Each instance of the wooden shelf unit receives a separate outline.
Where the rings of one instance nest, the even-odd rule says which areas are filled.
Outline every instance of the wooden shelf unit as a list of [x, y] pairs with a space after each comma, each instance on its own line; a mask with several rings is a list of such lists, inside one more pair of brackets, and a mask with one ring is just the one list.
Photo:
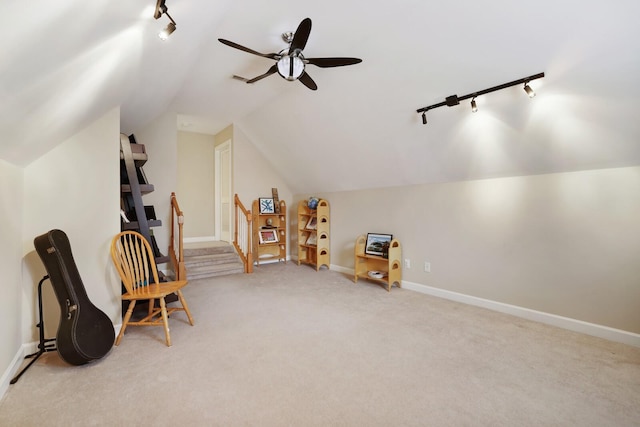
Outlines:
[[[308, 200], [303, 200], [299, 202], [298, 207], [297, 229], [298, 249], [298, 265], [303, 263], [311, 265], [315, 267], [317, 272], [323, 264], [329, 269], [330, 267], [330, 207], [328, 202], [320, 198], [316, 209], [310, 209], [308, 206]], [[307, 228], [311, 221], [315, 221], [315, 228]]]
[[[392, 239], [388, 251], [388, 258], [375, 255], [369, 255], [365, 253], [366, 239], [366, 235], [361, 235], [355, 240], [355, 249], [354, 282], [357, 283], [359, 277], [382, 283], [386, 288], [389, 293], [393, 284], [400, 288], [402, 287], [402, 265], [401, 260], [402, 258], [400, 242], [396, 239]], [[373, 278], [369, 276], [368, 271], [379, 271], [385, 273], [384, 278]]]
[[154, 217], [148, 216], [148, 212], [153, 211], [153, 206], [145, 206], [141, 197], [154, 191], [154, 186], [148, 183], [143, 168], [148, 159], [145, 146], [137, 143], [133, 134], [129, 136], [120, 133], [120, 176], [121, 208], [129, 219], [129, 223], [121, 219], [121, 230], [133, 230], [141, 233], [152, 246], [157, 264], [168, 263], [170, 258], [162, 254], [158, 248], [151, 227], [161, 227], [162, 222]]
[[[253, 258], [258, 266], [262, 261], [273, 260], [282, 261], [286, 262], [287, 235], [286, 220], [287, 210], [285, 201], [281, 200], [278, 202], [279, 206], [279, 213], [260, 213], [259, 200], [253, 200], [251, 213], [252, 217], [252, 246]], [[278, 237], [278, 241], [273, 243], [261, 243], [259, 231], [274, 230]], [[271, 219], [272, 225], [270, 229], [267, 223]]]

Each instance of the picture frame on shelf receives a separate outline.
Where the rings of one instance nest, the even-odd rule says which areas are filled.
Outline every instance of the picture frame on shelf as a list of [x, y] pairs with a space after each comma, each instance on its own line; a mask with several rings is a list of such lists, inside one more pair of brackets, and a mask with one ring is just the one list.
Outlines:
[[384, 256], [385, 253], [388, 253], [388, 249], [391, 241], [393, 238], [392, 234], [367, 233], [367, 237], [365, 247], [365, 254], [367, 255]]
[[304, 229], [313, 230], [317, 229], [317, 217], [310, 217]]
[[275, 206], [274, 199], [272, 198], [259, 198], [259, 210], [260, 214], [274, 214], [275, 212]]
[[306, 242], [306, 245], [313, 245], [313, 246], [317, 245], [317, 237], [315, 233], [312, 233], [308, 238]]
[[274, 229], [269, 229], [267, 230], [259, 230], [259, 240], [261, 244], [270, 243], [278, 243], [278, 235], [276, 230]]

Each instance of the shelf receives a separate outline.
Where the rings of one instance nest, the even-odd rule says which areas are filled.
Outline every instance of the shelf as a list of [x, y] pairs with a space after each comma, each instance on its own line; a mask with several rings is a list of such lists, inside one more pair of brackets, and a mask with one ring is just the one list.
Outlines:
[[[298, 202], [297, 229], [298, 266], [302, 263], [308, 264], [314, 266], [317, 272], [323, 264], [330, 269], [330, 222], [329, 218], [330, 212], [329, 203], [323, 199], [319, 199], [316, 209], [310, 209], [308, 206], [308, 200], [302, 200]], [[313, 219], [315, 220], [315, 228], [307, 228], [307, 224]], [[310, 238], [314, 239], [315, 243], [306, 243]]]
[[389, 260], [388, 259], [381, 256], [376, 255], [360, 254], [356, 254], [356, 257], [361, 258], [365, 258], [375, 260], [379, 260], [384, 262]]
[[[139, 229], [139, 225], [138, 221], [131, 221], [127, 223], [126, 222], [122, 222], [121, 227], [122, 230], [137, 230]], [[148, 222], [148, 226], [151, 227], [159, 227], [163, 224], [161, 220], [149, 220]]]
[[[146, 194], [150, 193], [154, 191], [154, 185], [150, 184], [139, 184], [141, 194]], [[122, 184], [121, 187], [121, 193], [131, 193], [132, 191], [131, 189], [131, 185], [127, 184]]]
[[[146, 163], [148, 159], [148, 155], [145, 153], [138, 153], [132, 152], [132, 157], [137, 167], [141, 167], [142, 166]], [[124, 161], [124, 155], [121, 151], [120, 154], [120, 159]]]
[[[356, 239], [354, 254], [354, 282], [357, 282], [359, 277], [376, 282], [383, 283], [388, 292], [394, 284], [398, 287], [402, 287], [401, 247], [399, 241], [396, 239], [391, 240], [388, 252], [388, 258], [376, 255], [370, 255], [365, 253], [366, 237], [363, 234]], [[380, 278], [369, 277], [368, 271], [382, 271], [387, 275]]]
[[135, 137], [131, 135], [120, 134], [120, 172], [121, 210], [126, 212], [130, 222], [121, 221], [121, 230], [131, 230], [139, 232], [153, 246], [156, 263], [160, 264], [170, 262], [169, 256], [163, 256], [158, 248], [150, 227], [161, 227], [163, 221], [156, 219], [153, 206], [144, 206], [142, 196], [154, 191], [154, 186], [148, 183], [142, 167], [148, 159], [144, 145], [135, 143]]
[[[279, 213], [260, 213], [259, 206], [259, 200], [254, 200], [252, 204], [252, 248], [254, 261], [259, 265], [262, 260], [273, 259], [277, 259], [286, 262], [287, 234], [287, 228], [286, 217], [287, 213], [286, 204], [283, 200], [279, 201]], [[260, 232], [275, 232], [278, 238], [277, 242], [271, 241], [273, 236], [264, 236], [267, 242], [260, 243]], [[267, 226], [267, 222], [272, 223], [272, 226]]]

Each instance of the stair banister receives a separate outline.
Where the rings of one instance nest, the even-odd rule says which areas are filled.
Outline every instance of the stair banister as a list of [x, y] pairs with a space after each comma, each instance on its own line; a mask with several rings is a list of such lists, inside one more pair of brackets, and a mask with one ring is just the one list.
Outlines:
[[[169, 249], [169, 253], [175, 269], [176, 276], [176, 280], [186, 280], [186, 271], [184, 259], [183, 230], [184, 216], [179, 206], [176, 195], [173, 191], [171, 194], [171, 224]], [[178, 247], [178, 253], [175, 252], [176, 243]], [[176, 226], [178, 231], [176, 237]]]
[[234, 205], [235, 209], [234, 214], [235, 225], [234, 234], [234, 239], [233, 243], [237, 252], [242, 260], [245, 268], [245, 273], [253, 273], [253, 266], [251, 238], [251, 225], [252, 219], [251, 212], [244, 207], [237, 194], [234, 195]]

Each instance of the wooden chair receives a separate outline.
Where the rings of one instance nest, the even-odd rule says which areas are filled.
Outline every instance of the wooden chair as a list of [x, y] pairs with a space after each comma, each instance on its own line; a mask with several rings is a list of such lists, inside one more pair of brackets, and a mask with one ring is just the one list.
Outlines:
[[[111, 257], [127, 292], [122, 295], [122, 299], [130, 301], [121, 329], [114, 343], [117, 347], [128, 325], [137, 326], [164, 326], [167, 347], [171, 345], [171, 341], [168, 323], [168, 316], [176, 311], [185, 311], [190, 324], [194, 324], [191, 314], [181, 290], [188, 282], [184, 280], [167, 282], [160, 282], [154, 257], [150, 244], [140, 233], [133, 231], [124, 231], [114, 237], [111, 244]], [[136, 302], [142, 300], [149, 301], [148, 314], [143, 318], [132, 322], [131, 319]], [[166, 307], [165, 297], [173, 293], [177, 294], [181, 307]], [[155, 308], [155, 299], [159, 300], [160, 308]]]

